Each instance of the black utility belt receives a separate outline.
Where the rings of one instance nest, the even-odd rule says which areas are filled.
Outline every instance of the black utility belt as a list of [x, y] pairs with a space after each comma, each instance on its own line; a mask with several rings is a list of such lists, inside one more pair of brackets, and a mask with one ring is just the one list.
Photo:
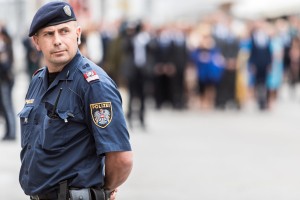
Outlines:
[[29, 198], [32, 200], [109, 200], [110, 198], [111, 192], [101, 188], [69, 188], [68, 185], [68, 181], [66, 180], [59, 183], [59, 193], [50, 193], [32, 196]]
[[68, 189], [68, 195], [65, 196], [60, 194], [54, 193], [43, 194], [39, 195], [31, 196], [30, 199], [33, 200], [109, 200], [110, 193], [106, 192], [104, 189], [92, 188], [75, 189], [71, 188], [73, 189]]

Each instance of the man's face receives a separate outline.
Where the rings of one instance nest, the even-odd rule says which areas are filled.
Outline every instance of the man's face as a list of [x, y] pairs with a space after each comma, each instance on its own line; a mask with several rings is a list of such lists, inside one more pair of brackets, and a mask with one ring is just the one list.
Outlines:
[[39, 30], [37, 34], [33, 36], [34, 43], [37, 49], [38, 50], [42, 51], [45, 59], [46, 64], [48, 68], [49, 72], [56, 72], [61, 71], [66, 64], [70, 62], [75, 55], [78, 49], [77, 38], [80, 38], [81, 30], [77, 25], [77, 21], [72, 21], [65, 23], [61, 24], [47, 27]]

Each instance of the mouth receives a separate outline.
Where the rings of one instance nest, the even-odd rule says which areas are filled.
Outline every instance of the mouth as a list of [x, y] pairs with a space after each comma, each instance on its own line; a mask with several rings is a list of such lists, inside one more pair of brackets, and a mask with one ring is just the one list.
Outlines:
[[61, 50], [57, 51], [53, 51], [52, 54], [60, 54], [65, 52], [65, 50]]

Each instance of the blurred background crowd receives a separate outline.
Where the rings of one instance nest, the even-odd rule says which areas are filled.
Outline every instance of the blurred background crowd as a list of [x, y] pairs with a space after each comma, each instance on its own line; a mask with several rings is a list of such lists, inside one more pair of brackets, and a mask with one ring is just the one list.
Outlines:
[[[120, 88], [124, 88], [128, 95], [126, 109], [128, 122], [130, 123], [134, 113], [144, 127], [145, 108], [149, 103], [157, 109], [168, 107], [175, 109], [223, 110], [230, 109], [241, 110], [249, 100], [254, 100], [261, 111], [272, 109], [283, 84], [288, 84], [290, 89], [290, 99], [294, 96], [299, 81], [300, 69], [300, 19], [298, 14], [293, 10], [275, 15], [263, 15], [249, 14], [253, 16], [234, 15], [233, 10], [236, 1], [214, 1], [214, 8], [208, 7], [212, 3], [198, 2], [199, 8], [198, 14], [190, 14], [188, 18], [168, 17], [167, 13], [177, 12], [173, 4], [165, 4], [165, 10], [166, 16], [153, 16], [157, 20], [151, 20], [154, 1], [145, 1], [144, 10], [147, 14], [148, 18], [127, 15], [130, 11], [130, 1], [120, 0], [118, 5], [122, 7], [122, 13], [113, 19], [108, 19], [104, 16], [107, 11], [103, 5], [106, 1], [100, 1], [102, 6], [93, 16], [90, 12], [95, 9], [89, 0], [70, 0], [69, 2], [73, 5], [83, 31], [80, 48], [82, 53], [107, 71]], [[30, 77], [38, 68], [43, 66], [43, 59], [41, 53], [36, 51], [26, 31], [18, 29], [4, 21], [1, 26], [0, 39], [1, 84], [7, 80], [7, 91], [11, 91], [13, 84], [13, 74], [19, 72], [13, 68], [20, 69], [22, 65]], [[24, 55], [19, 59], [20, 46], [13, 43], [19, 39]], [[36, 0], [31, 5], [40, 5], [46, 1]], [[14, 2], [26, 6], [27, 2], [21, 0]], [[11, 96], [8, 92], [1, 97]], [[271, 7], [272, 1], [265, 5]], [[18, 59], [18, 63], [14, 61], [14, 57]], [[14, 47], [19, 48], [15, 53]], [[7, 108], [2, 102], [2, 107]], [[9, 34], [9, 30], [15, 33]]]

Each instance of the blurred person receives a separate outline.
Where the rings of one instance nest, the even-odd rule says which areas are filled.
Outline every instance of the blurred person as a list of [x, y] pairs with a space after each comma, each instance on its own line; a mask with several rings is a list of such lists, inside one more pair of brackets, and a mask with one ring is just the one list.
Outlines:
[[176, 89], [174, 89], [174, 108], [177, 109], [181, 109], [186, 108], [186, 101], [187, 101], [185, 93], [185, 81], [184, 77], [187, 65], [188, 65], [189, 58], [189, 54], [187, 46], [185, 28], [183, 25], [178, 23], [174, 25], [172, 29], [173, 51], [174, 51], [173, 56], [173, 62], [175, 66], [176, 70], [176, 73], [174, 79], [174, 84]]
[[122, 66], [123, 67], [122, 71], [123, 71], [127, 81], [128, 95], [128, 103], [127, 118], [131, 127], [133, 127], [132, 123], [135, 113], [135, 108], [137, 107], [138, 118], [141, 126], [145, 129], [145, 88], [148, 77], [147, 71], [148, 65], [148, 58], [147, 54], [148, 52], [147, 47], [150, 40], [150, 35], [144, 30], [143, 23], [140, 21], [136, 22], [128, 23], [127, 32], [127, 37], [123, 41], [123, 51], [125, 51], [126, 57]]
[[25, 194], [29, 195], [32, 200], [47, 199], [70, 200], [80, 199], [89, 200], [108, 199], [115, 200], [117, 188], [126, 181], [131, 171], [132, 165], [132, 155], [128, 132], [122, 106], [122, 100], [119, 92], [115, 84], [102, 68], [83, 56], [78, 49], [78, 43], [80, 43], [81, 29], [78, 25], [77, 20], [72, 8], [68, 3], [61, 1], [52, 1], [40, 7], [34, 16], [30, 28], [29, 37], [33, 37], [35, 47], [43, 53], [46, 65], [34, 74], [25, 98], [25, 105], [19, 114], [21, 127], [21, 166], [19, 176], [20, 184]]
[[[102, 57], [100, 63], [100, 65], [104, 67], [106, 69], [112, 66], [106, 66], [107, 58], [108, 60], [108, 55], [109, 45], [111, 44], [112, 40], [113, 39], [117, 37], [117, 34], [115, 30], [109, 30], [114, 28], [109, 24], [107, 24], [102, 22], [100, 25], [100, 37], [102, 53]], [[118, 81], [116, 80], [112, 79], [115, 81]]]
[[216, 41], [216, 45], [220, 50], [225, 60], [224, 66], [224, 70], [219, 84], [218, 84], [216, 100], [216, 108], [221, 109], [225, 109], [228, 104], [235, 108], [240, 108], [239, 102], [238, 102], [236, 97], [237, 63], [237, 58], [240, 46], [238, 38], [236, 37], [231, 29], [231, 25], [229, 21], [222, 24], [217, 24], [215, 28], [214, 35]]
[[200, 107], [203, 109], [210, 109], [214, 108], [216, 93], [216, 88], [217, 88], [223, 72], [224, 66], [224, 59], [219, 50], [216, 48], [215, 43], [213, 36], [209, 33], [203, 33], [202, 38], [200, 42], [199, 47], [191, 51], [191, 58], [197, 70], [198, 80], [198, 93], [200, 97]]
[[126, 39], [127, 35], [127, 26], [128, 22], [125, 20], [120, 20], [122, 21], [118, 21], [115, 23], [111, 24], [109, 29], [105, 30], [105, 35], [109, 35], [109, 39], [104, 43], [107, 48], [107, 50], [104, 57], [104, 64], [103, 66], [105, 70], [108, 74], [116, 83], [119, 87], [125, 87], [126, 83], [124, 82], [126, 82], [124, 74], [122, 70], [122, 66], [125, 62], [124, 59], [126, 60], [127, 55], [126, 54], [127, 52], [123, 50], [123, 44]]
[[296, 14], [292, 15], [287, 16], [287, 19], [278, 19], [277, 22], [277, 28], [281, 30], [282, 28], [285, 29], [285, 27], [288, 27], [288, 32], [291, 37], [292, 38], [298, 35], [300, 30], [299, 31], [300, 21], [299, 16]]
[[[292, 18], [286, 19], [287, 18], [277, 19], [276, 24], [278, 31], [279, 36], [281, 39], [284, 47], [283, 54], [283, 62], [285, 75], [287, 75], [289, 70], [290, 64], [290, 54], [289, 54], [292, 41], [292, 40], [298, 33], [297, 29], [298, 29], [296, 24], [295, 17], [290, 17]], [[291, 23], [289, 22], [291, 19]]]
[[292, 40], [290, 48], [288, 53], [289, 57], [289, 64], [287, 74], [288, 79], [291, 90], [291, 94], [293, 98], [295, 95], [295, 91], [297, 83], [299, 83], [300, 77], [300, 40], [299, 36], [295, 36]]
[[245, 104], [249, 97], [249, 86], [250, 82], [248, 62], [250, 54], [250, 46], [251, 46], [250, 42], [248, 26], [245, 26], [243, 31], [242, 29], [239, 36], [240, 42], [240, 46], [237, 58], [237, 67], [236, 88], [236, 98], [238, 102], [241, 107]]
[[272, 57], [270, 47], [270, 39], [265, 29], [265, 24], [261, 21], [257, 21], [256, 25], [252, 31], [251, 36], [251, 47], [249, 59], [249, 64], [250, 70], [252, 74], [254, 83], [255, 97], [257, 101], [260, 110], [264, 110], [267, 109], [267, 91], [266, 82], [268, 74], [270, 70], [272, 61]]
[[90, 23], [87, 27], [86, 34], [85, 32], [86, 38], [86, 47], [88, 58], [98, 65], [101, 66], [102, 66], [103, 57], [104, 53], [104, 50], [101, 36], [98, 24], [96, 23]]
[[155, 65], [153, 66], [154, 86], [154, 96], [157, 109], [160, 109], [165, 103], [169, 103], [174, 109], [175, 105], [175, 100], [174, 96], [176, 88], [174, 83], [177, 72], [176, 67], [174, 63], [174, 45], [173, 41], [172, 34], [168, 26], [164, 26], [157, 30], [156, 40], [155, 59]]
[[278, 94], [278, 91], [283, 81], [284, 72], [283, 65], [284, 45], [282, 39], [278, 33], [278, 25], [275, 21], [275, 24], [270, 25], [269, 29], [271, 30], [269, 31], [270, 37], [270, 46], [272, 58], [271, 68], [267, 78], [268, 99], [268, 106], [270, 109], [277, 98]]
[[37, 70], [41, 63], [42, 55], [39, 51], [38, 52], [34, 46], [32, 39], [26, 36], [23, 40], [23, 45], [25, 49], [26, 53], [26, 70], [29, 77], [31, 78], [35, 71]]
[[0, 103], [1, 115], [3, 115], [5, 119], [5, 132], [3, 140], [15, 140], [16, 136], [16, 128], [15, 115], [12, 97], [12, 91], [14, 83], [13, 66], [14, 59], [13, 54], [12, 40], [5, 27], [3, 25], [0, 29], [0, 98]]
[[87, 32], [83, 31], [82, 30], [80, 39], [77, 39], [81, 41], [78, 41], [78, 47], [82, 55], [89, 59], [88, 49], [87, 48], [86, 33]]

